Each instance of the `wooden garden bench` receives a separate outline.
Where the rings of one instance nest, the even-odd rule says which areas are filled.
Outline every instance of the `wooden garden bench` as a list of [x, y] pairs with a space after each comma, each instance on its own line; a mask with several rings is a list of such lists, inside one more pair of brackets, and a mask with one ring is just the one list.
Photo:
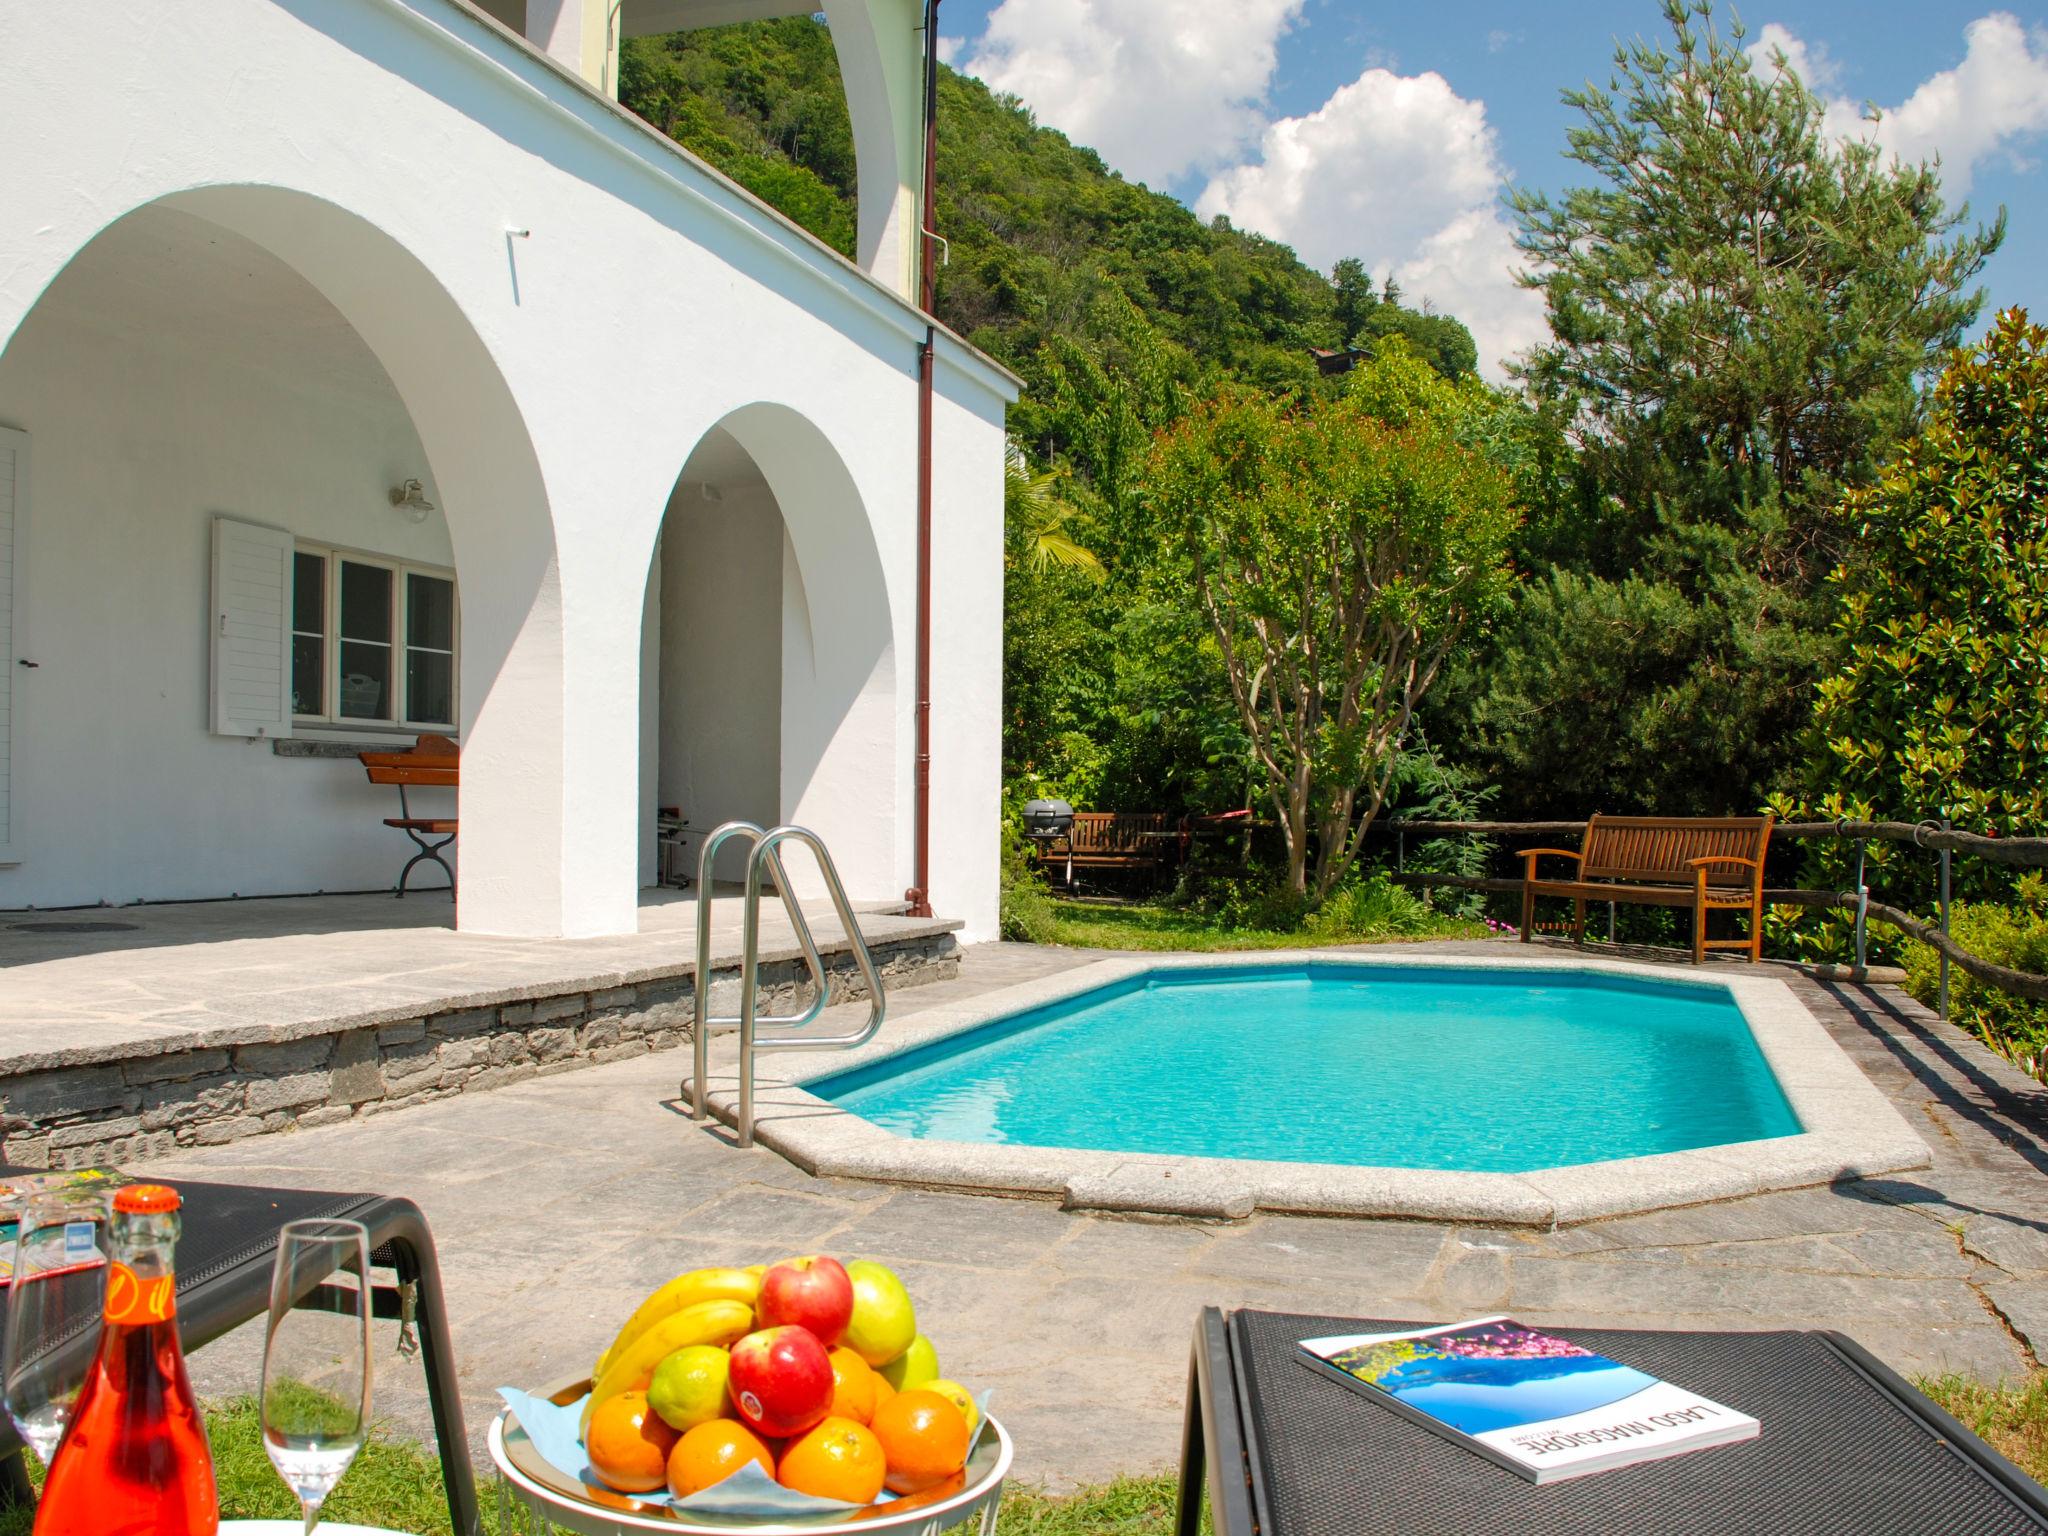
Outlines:
[[[1544, 848], [1523, 850], [1524, 869], [1521, 941], [1530, 940], [1537, 897], [1569, 898], [1574, 904], [1573, 941], [1582, 944], [1587, 901], [1690, 907], [1693, 914], [1693, 960], [1699, 964], [1710, 949], [1746, 949], [1752, 963], [1760, 961], [1763, 907], [1763, 863], [1775, 817], [1711, 818], [1606, 817], [1597, 814], [1589, 818], [1580, 851]], [[1711, 941], [1707, 936], [1707, 914], [1719, 910], [1749, 912], [1748, 938]], [[1545, 856], [1568, 858], [1577, 862], [1576, 879], [1539, 880], [1536, 861]]]
[[1154, 869], [1164, 864], [1182, 834], [1179, 824], [1163, 813], [1130, 813], [1076, 812], [1069, 837], [1072, 848], [1070, 863], [1075, 867]]
[[1071, 886], [1076, 869], [1152, 871], [1168, 867], [1179, 854], [1188, 834], [1182, 822], [1163, 813], [1076, 812], [1067, 835], [1039, 843], [1036, 850], [1041, 864], [1064, 864], [1066, 883]]
[[409, 809], [407, 787], [459, 788], [458, 744], [443, 735], [421, 735], [412, 749], [398, 752], [366, 752], [358, 754], [371, 783], [398, 787], [402, 815], [384, 820], [384, 825], [404, 831], [419, 850], [403, 867], [395, 895], [404, 897], [411, 870], [422, 861], [432, 861], [448, 875], [451, 899], [455, 894], [456, 876], [441, 854], [455, 839], [459, 829], [457, 817], [414, 817]]

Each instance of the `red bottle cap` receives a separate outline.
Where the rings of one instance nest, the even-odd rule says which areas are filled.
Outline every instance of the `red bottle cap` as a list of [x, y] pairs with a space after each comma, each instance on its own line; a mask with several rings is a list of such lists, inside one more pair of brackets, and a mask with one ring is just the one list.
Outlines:
[[115, 1195], [114, 1207], [117, 1212], [128, 1214], [160, 1214], [178, 1211], [181, 1207], [181, 1197], [175, 1189], [161, 1184], [136, 1184], [122, 1187]]

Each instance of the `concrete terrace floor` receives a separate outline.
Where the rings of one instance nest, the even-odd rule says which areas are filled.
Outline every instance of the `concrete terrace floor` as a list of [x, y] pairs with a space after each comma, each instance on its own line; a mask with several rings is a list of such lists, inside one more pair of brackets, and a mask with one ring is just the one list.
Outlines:
[[[175, 1050], [218, 1031], [290, 1035], [341, 1027], [341, 1021], [380, 1023], [515, 997], [545, 996], [632, 981], [694, 967], [698, 902], [693, 891], [650, 889], [640, 892], [638, 932], [618, 937], [544, 940], [457, 933], [446, 890], [432, 889], [395, 899], [389, 893], [361, 893], [0, 913], [0, 1067], [18, 1071], [144, 1050]], [[958, 924], [900, 916], [901, 904], [855, 904], [870, 943], [943, 933]], [[712, 901], [713, 955], [717, 964], [737, 964], [743, 913], [742, 897], [720, 884]], [[764, 961], [796, 954], [794, 928], [772, 895], [762, 908], [761, 950]], [[803, 903], [816, 942], [827, 950], [845, 938], [828, 901]]]
[[[1042, 1203], [812, 1179], [764, 1148], [743, 1152], [681, 1115], [675, 1100], [683, 1053], [652, 1055], [333, 1128], [248, 1140], [147, 1165], [147, 1173], [270, 1184], [388, 1191], [417, 1199], [433, 1225], [445, 1273], [471, 1437], [478, 1454], [499, 1383], [532, 1386], [581, 1372], [647, 1290], [685, 1268], [815, 1251], [882, 1259], [904, 1275], [948, 1374], [996, 1392], [995, 1409], [1017, 1433], [1020, 1477], [1055, 1488], [1175, 1465], [1191, 1324], [1204, 1304], [1440, 1320], [1498, 1310], [1539, 1325], [1734, 1329], [1841, 1328], [1909, 1375], [1959, 1371], [1992, 1381], [2035, 1369], [2048, 1349], [2048, 1093], [1893, 989], [1823, 983], [1780, 971], [1928, 1141], [1935, 1164], [1911, 1176], [1769, 1195], [1547, 1232], [1266, 1216], [1235, 1224], [1119, 1219]], [[960, 977], [893, 998], [896, 1016], [1100, 958], [1096, 953], [992, 944], [967, 951]], [[219, 1398], [253, 1390], [262, 1340], [251, 1326], [193, 1356], [199, 1391]], [[385, 1352], [378, 1359], [379, 1409], [396, 1431], [429, 1438], [418, 1369]]]

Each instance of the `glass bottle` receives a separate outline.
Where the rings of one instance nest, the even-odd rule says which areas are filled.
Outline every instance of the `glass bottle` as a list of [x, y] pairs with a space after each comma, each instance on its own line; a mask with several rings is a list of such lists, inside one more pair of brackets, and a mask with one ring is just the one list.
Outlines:
[[166, 1185], [125, 1186], [115, 1194], [104, 1307], [98, 1348], [66, 1431], [50, 1467], [33, 1526], [35, 1536], [216, 1536], [220, 1522], [210, 1447], [183, 1360], [176, 1324], [174, 1252], [180, 1229], [180, 1196]]

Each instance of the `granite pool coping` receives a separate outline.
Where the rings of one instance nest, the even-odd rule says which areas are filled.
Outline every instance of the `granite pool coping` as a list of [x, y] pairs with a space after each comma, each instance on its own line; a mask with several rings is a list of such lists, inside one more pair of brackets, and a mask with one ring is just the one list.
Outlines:
[[[1112, 958], [891, 1023], [869, 1045], [827, 1057], [760, 1055], [756, 1091], [756, 1138], [809, 1173], [923, 1187], [1056, 1200], [1071, 1208], [1236, 1220], [1258, 1211], [1336, 1216], [1416, 1218], [1509, 1226], [1551, 1227], [1927, 1167], [1930, 1149], [1784, 981], [1768, 975], [1701, 974], [1681, 968], [1587, 957], [1390, 955], [1339, 950]], [[1258, 969], [1307, 963], [1364, 969], [1405, 966], [1612, 975], [1723, 989], [1732, 996], [1803, 1129], [1794, 1135], [1523, 1173], [1470, 1172], [1249, 1160], [902, 1138], [806, 1091], [805, 1085], [970, 1031], [997, 1019], [1151, 972], [1186, 969]], [[730, 1123], [736, 1109], [736, 1045], [724, 1037], [714, 1047], [709, 1097], [714, 1112]]]

